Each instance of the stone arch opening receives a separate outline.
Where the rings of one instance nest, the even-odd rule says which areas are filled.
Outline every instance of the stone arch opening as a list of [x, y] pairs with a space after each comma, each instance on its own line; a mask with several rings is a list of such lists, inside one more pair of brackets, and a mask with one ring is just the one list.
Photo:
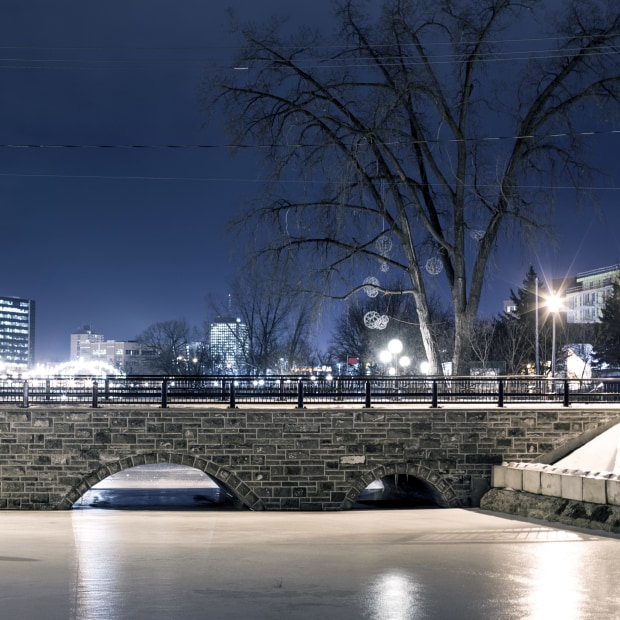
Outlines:
[[[439, 508], [460, 507], [462, 504], [449, 482], [444, 479], [440, 473], [425, 466], [407, 463], [381, 466], [367, 472], [354, 482], [342, 505], [343, 509], [349, 509], [367, 507], [396, 507]], [[373, 488], [375, 482], [382, 483]]]
[[262, 502], [258, 496], [239, 478], [231, 471], [214, 463], [208, 459], [170, 453], [158, 453], [132, 456], [107, 463], [82, 477], [67, 493], [58, 504], [57, 509], [71, 509], [75, 503], [88, 491], [98, 483], [113, 475], [129, 469], [144, 465], [166, 464], [179, 465], [196, 469], [205, 473], [219, 486], [225, 491], [233, 496], [242, 508], [253, 510], [265, 510]]

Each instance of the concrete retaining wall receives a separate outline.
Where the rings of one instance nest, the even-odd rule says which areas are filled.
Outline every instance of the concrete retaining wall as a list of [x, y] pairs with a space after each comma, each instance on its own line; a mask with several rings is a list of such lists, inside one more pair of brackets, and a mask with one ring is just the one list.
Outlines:
[[598, 504], [605, 504], [620, 506], [620, 476], [611, 472], [593, 472], [559, 468], [553, 466], [536, 463], [525, 463], [521, 462], [498, 465], [493, 467], [491, 484], [493, 488], [501, 488], [541, 495]]

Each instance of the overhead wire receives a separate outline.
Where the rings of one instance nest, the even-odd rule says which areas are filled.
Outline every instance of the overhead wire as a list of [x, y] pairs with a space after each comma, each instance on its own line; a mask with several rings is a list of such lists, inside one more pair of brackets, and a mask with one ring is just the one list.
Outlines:
[[[0, 56], [0, 69], [140, 69], [186, 67], [214, 70], [208, 63], [223, 63], [214, 68], [218, 70], [230, 68], [230, 63], [219, 58], [178, 58], [174, 57], [142, 58], [58, 58], [4, 57]], [[503, 50], [491, 49], [479, 52], [475, 56], [479, 62], [508, 62], [550, 59], [577, 53], [582, 49], [578, 46], [565, 48], [555, 47], [535, 48], [534, 44], [564, 41], [563, 37], [538, 37], [517, 39], [502, 39], [487, 41], [488, 45], [530, 45], [522, 50]], [[273, 48], [284, 54], [292, 52], [331, 52], [331, 56], [318, 55], [305, 57], [295, 53], [295, 60], [307, 68], [361, 68], [378, 65], [375, 59], [352, 58], [346, 53], [360, 51], [357, 47], [348, 45], [300, 45], [278, 45]], [[221, 53], [239, 52], [242, 48], [237, 46], [140, 47], [124, 46], [95, 46], [91, 47], [63, 46], [53, 47], [0, 45], [0, 54], [4, 51], [94, 52], [123, 53], [133, 52], [146, 53], [196, 52]], [[414, 49], [414, 44], [401, 43], [398, 55], [382, 54], [382, 64], [387, 66], [405, 63], [413, 67], [423, 61], [405, 55], [409, 48]], [[450, 64], [469, 57], [468, 53], [451, 53], [430, 56], [430, 64]], [[588, 50], [589, 55], [615, 55], [619, 52], [615, 45], [602, 45]], [[428, 50], [453, 45], [448, 42], [430, 41], [424, 43]], [[388, 44], [375, 44], [372, 49], [389, 49], [395, 46]], [[270, 58], [259, 59], [253, 58], [251, 63], [274, 62]], [[611, 33], [603, 38], [611, 40], [617, 37], [620, 33]], [[474, 43], [466, 41], [458, 43], [462, 48]]]

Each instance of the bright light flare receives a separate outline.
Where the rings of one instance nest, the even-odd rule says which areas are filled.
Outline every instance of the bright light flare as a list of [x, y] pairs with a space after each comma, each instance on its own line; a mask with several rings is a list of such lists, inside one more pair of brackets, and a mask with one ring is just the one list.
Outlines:
[[552, 294], [547, 299], [547, 307], [550, 313], [558, 313], [561, 308], [561, 298], [556, 294]]

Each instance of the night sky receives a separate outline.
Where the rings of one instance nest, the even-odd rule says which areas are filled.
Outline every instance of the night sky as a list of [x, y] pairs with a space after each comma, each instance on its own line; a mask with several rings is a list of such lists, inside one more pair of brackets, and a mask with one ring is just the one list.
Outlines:
[[[225, 300], [239, 261], [234, 240], [226, 234], [229, 217], [261, 188], [257, 154], [231, 158], [221, 126], [214, 118], [207, 127], [198, 102], [198, 88], [211, 66], [231, 68], [237, 39], [227, 33], [226, 6], [235, 7], [238, 17], [259, 20], [271, 14], [292, 14], [292, 23], [329, 24], [331, 0], [315, 0], [310, 3], [287, 0], [234, 0], [220, 3], [201, 0], [114, 0], [106, 3], [38, 0], [3, 0], [0, 11], [0, 75], [3, 82], [0, 109], [0, 204], [2, 228], [0, 294], [34, 299], [37, 304], [36, 361], [55, 361], [69, 358], [69, 334], [87, 323], [111, 340], [132, 339], [153, 322], [182, 318], [198, 326], [212, 316], [206, 299], [210, 294]], [[618, 191], [612, 189], [620, 179], [619, 135], [593, 136], [592, 148], [606, 164], [610, 177], [601, 177], [593, 194], [600, 204], [598, 212], [590, 201], [578, 208], [572, 192], [560, 190], [555, 220], [557, 248], [540, 241], [524, 246], [503, 244], [482, 310], [496, 315], [511, 289], [519, 287], [530, 264], [547, 277], [555, 278], [620, 262]], [[98, 145], [222, 145], [218, 148], [90, 148]], [[5, 145], [81, 145], [89, 148], [13, 148]]]

